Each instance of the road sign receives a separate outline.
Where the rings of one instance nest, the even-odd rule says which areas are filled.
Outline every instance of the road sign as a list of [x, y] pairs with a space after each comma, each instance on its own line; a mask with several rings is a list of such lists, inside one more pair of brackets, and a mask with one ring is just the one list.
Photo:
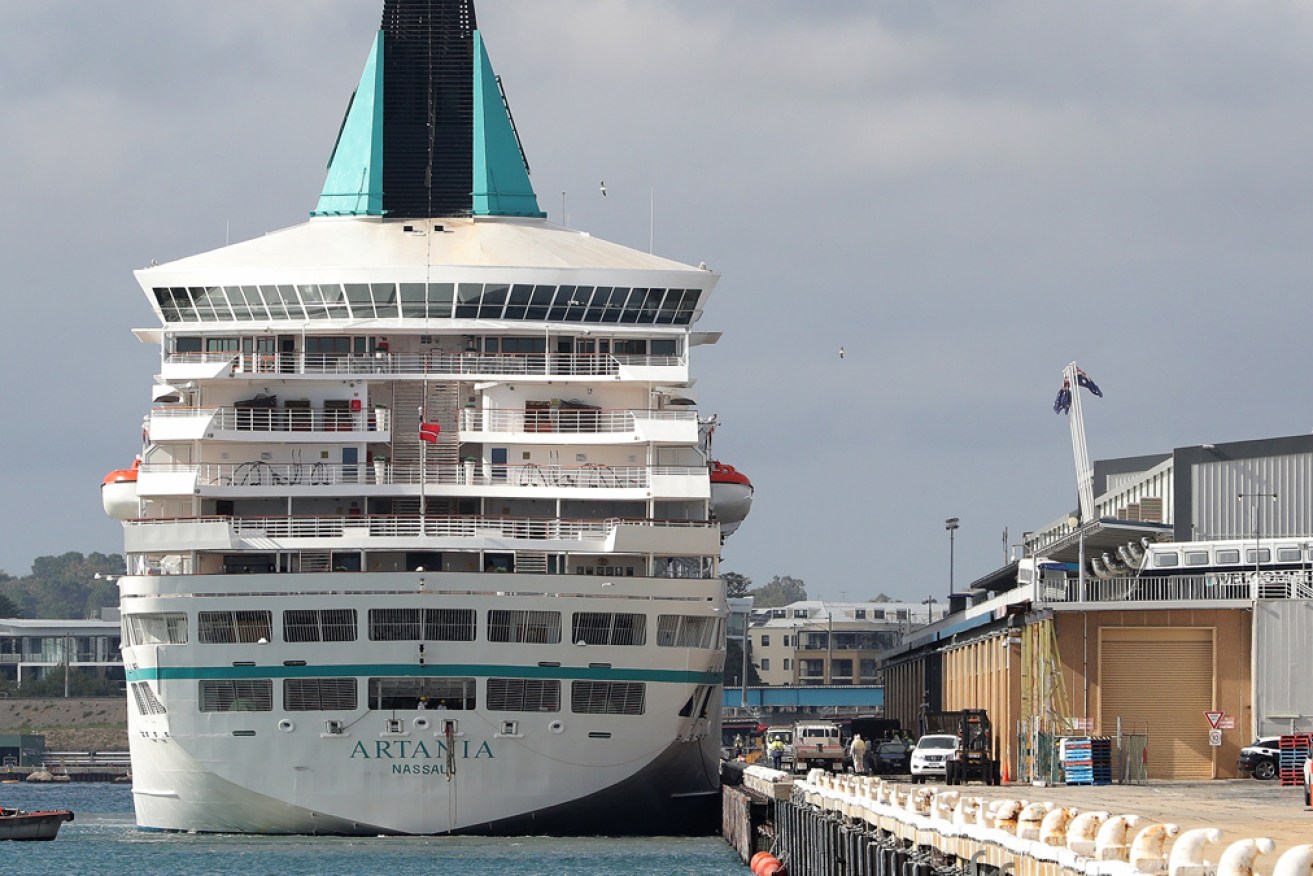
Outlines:
[[1208, 722], [1210, 727], [1217, 730], [1220, 721], [1225, 715], [1225, 711], [1205, 711], [1204, 715]]
[[1221, 730], [1213, 729], [1209, 731], [1209, 745], [1215, 747], [1222, 745], [1222, 735]]
[[1217, 729], [1222, 730], [1231, 730], [1235, 729], [1235, 718], [1232, 716], [1228, 716], [1220, 719], [1217, 726]]

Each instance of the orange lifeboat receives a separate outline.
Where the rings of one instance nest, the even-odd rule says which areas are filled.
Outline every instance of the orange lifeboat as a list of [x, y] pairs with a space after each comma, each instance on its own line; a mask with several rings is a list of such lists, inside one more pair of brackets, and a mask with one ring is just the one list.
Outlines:
[[711, 505], [713, 515], [721, 523], [722, 537], [733, 534], [750, 511], [754, 489], [748, 477], [730, 465], [714, 460], [710, 461]]
[[103, 480], [101, 489], [103, 510], [110, 518], [118, 520], [127, 520], [138, 516], [138, 498], [137, 483], [141, 461], [139, 456], [130, 468], [111, 471]]

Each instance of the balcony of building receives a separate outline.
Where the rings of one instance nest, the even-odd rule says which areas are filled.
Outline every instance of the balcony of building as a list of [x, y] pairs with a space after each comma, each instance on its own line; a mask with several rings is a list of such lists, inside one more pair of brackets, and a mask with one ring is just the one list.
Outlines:
[[325, 442], [342, 443], [370, 441], [386, 442], [391, 440], [391, 418], [388, 409], [350, 410], [349, 403], [339, 407], [327, 406], [320, 408], [296, 405], [272, 406], [194, 407], [165, 406], [152, 409], [148, 426], [148, 438], [154, 443], [208, 439], [227, 441]]

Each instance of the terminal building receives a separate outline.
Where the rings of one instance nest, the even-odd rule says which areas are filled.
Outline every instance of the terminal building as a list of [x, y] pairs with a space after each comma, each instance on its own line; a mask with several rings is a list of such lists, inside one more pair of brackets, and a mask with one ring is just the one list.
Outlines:
[[965, 592], [949, 594], [949, 616], [910, 635], [882, 660], [886, 714], [913, 728], [927, 711], [988, 708], [1004, 773], [1013, 780], [1053, 778], [1055, 740], [1064, 735], [1097, 735], [1117, 740], [1119, 778], [1205, 779], [1235, 777], [1239, 750], [1257, 736], [1313, 732], [1313, 539], [1313, 435], [1177, 448], [1169, 454], [1102, 461], [1092, 466], [1092, 507], [1087, 515], [1069, 514], [1027, 535], [1020, 557], [977, 578]]
[[38, 681], [67, 664], [75, 671], [80, 671], [119, 681], [125, 680], [120, 648], [121, 633], [118, 609], [102, 609], [102, 618], [89, 620], [0, 618], [0, 677], [20, 687], [28, 681]]

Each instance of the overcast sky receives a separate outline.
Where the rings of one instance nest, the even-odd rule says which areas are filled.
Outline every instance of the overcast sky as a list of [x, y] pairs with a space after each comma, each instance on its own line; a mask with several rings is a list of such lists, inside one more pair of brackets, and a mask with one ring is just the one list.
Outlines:
[[[723, 274], [699, 328], [725, 332], [722, 343], [693, 351], [700, 411], [720, 416], [716, 454], [750, 475], [757, 489], [753, 514], [726, 546], [723, 567], [764, 583], [776, 574], [798, 576], [821, 599], [944, 596], [950, 583], [946, 517], [960, 517], [954, 565], [959, 588], [1003, 563], [1005, 527], [1013, 541], [1075, 508], [1075, 478], [1067, 422], [1050, 410], [1064, 364], [1076, 359], [1107, 393], [1084, 406], [1092, 459], [1165, 452], [1186, 445], [1308, 432], [1313, 241], [1313, 6], [1283, 2], [787, 2], [771, 0], [481, 0], [477, 18], [514, 110], [542, 208], [580, 230], [663, 255]], [[382, 0], [135, 0], [129, 3], [0, 0], [0, 154], [6, 207], [0, 215], [7, 411], [0, 437], [10, 468], [0, 533], [0, 570], [26, 575], [34, 557], [67, 550], [121, 552], [121, 529], [101, 512], [97, 488], [106, 471], [131, 463], [159, 354], [129, 333], [155, 322], [130, 271], [301, 222], [315, 205], [334, 138], [379, 22]]]

